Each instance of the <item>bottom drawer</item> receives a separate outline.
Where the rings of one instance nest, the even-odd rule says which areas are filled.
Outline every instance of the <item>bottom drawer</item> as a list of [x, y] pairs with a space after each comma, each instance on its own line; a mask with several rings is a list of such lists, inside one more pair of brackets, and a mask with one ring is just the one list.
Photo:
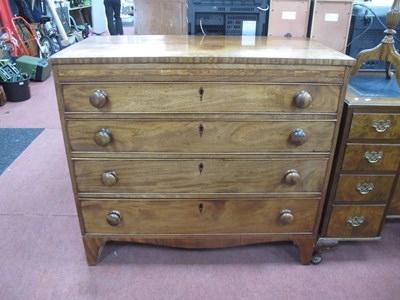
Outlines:
[[93, 200], [81, 201], [82, 214], [86, 233], [123, 234], [206, 234], [283, 233], [296, 232], [309, 233], [313, 231], [318, 208], [319, 200], [312, 199], [308, 200], [208, 200], [204, 201], [196, 200], [141, 200]]
[[379, 236], [380, 232], [381, 223], [383, 219], [385, 209], [385, 205], [375, 206], [358, 206], [338, 205], [334, 205], [332, 209], [327, 231], [327, 237], [344, 238], [360, 238], [375, 237]]

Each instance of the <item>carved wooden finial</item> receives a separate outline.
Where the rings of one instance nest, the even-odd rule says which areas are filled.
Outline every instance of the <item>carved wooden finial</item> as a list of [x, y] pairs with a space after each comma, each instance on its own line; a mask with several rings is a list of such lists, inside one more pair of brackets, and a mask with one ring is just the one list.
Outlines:
[[380, 44], [375, 47], [371, 49], [367, 49], [360, 52], [356, 58], [356, 62], [352, 70], [351, 74], [353, 75], [357, 73], [364, 61], [369, 60], [380, 60], [385, 61], [386, 77], [389, 80], [393, 75], [390, 71], [390, 66], [393, 65], [396, 71], [396, 77], [398, 85], [400, 86], [400, 54], [396, 50], [394, 46], [394, 39], [393, 37], [396, 33], [395, 29], [400, 21], [400, 0], [394, 0], [391, 10], [387, 13], [386, 20], [386, 24], [387, 28], [384, 32], [385, 36]]

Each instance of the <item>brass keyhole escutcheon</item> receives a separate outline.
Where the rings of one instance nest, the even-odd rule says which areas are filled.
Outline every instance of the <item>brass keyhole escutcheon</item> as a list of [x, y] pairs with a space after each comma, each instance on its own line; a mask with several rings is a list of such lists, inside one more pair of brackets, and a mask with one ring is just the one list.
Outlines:
[[198, 128], [200, 137], [202, 137], [204, 133], [205, 129], [204, 125], [202, 124], [200, 124]]
[[200, 86], [199, 91], [200, 101], [204, 100], [203, 99], [204, 94], [205, 92], [202, 86], [201, 88]]
[[204, 169], [204, 164], [202, 163], [201, 162], [198, 166], [198, 168], [201, 175]]
[[201, 202], [198, 206], [199, 211], [201, 214], [203, 210], [204, 208], [204, 207], [202, 203]]

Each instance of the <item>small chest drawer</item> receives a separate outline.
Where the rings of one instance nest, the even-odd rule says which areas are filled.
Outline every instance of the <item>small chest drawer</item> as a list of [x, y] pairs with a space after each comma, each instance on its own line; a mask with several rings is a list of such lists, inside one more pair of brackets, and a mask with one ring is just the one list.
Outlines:
[[354, 113], [353, 116], [349, 135], [349, 139], [373, 139], [396, 140], [400, 140], [400, 114], [374, 114], [358, 113]]
[[340, 86], [304, 85], [290, 85], [240, 84], [222, 83], [130, 83], [114, 84], [89, 84], [63, 85], [63, 95], [66, 112], [278, 112], [282, 111], [293, 112], [307, 111], [312, 112], [336, 112]]
[[79, 192], [128, 193], [184, 193], [188, 194], [215, 193], [275, 193], [310, 192], [319, 193], [322, 187], [327, 161], [326, 159], [307, 160], [303, 159], [291, 160], [276, 159], [272, 160], [240, 160], [218, 159], [190, 160], [171, 160], [82, 160], [74, 161], [74, 167]]
[[388, 201], [394, 179], [395, 175], [345, 175], [341, 174], [339, 178], [339, 181], [334, 201], [337, 202], [362, 202], [366, 203], [370, 202], [379, 203], [385, 203]]
[[81, 203], [84, 226], [87, 233], [134, 234], [229, 234], [272, 233], [292, 233], [297, 232], [310, 233], [313, 229], [319, 201], [313, 200], [270, 200], [266, 201], [256, 200], [237, 201], [209, 200], [205, 201], [193, 200], [185, 200], [175, 201], [171, 200], [159, 201], [130, 201], [82, 201]]
[[390, 171], [395, 172], [398, 168], [400, 160], [400, 145], [391, 145], [369, 144], [347, 144], [343, 163], [342, 170], [349, 171], [353, 170], [376, 171]]
[[330, 151], [335, 122], [311, 121], [307, 122], [281, 121], [254, 122], [248, 121], [162, 121], [118, 120], [107, 120], [81, 121], [67, 121], [67, 131], [72, 151], [130, 152], [185, 152], [196, 153], [253, 152], [280, 151]]
[[357, 206], [339, 205], [333, 205], [332, 212], [330, 219], [327, 232], [327, 237], [357, 238], [374, 237], [378, 236], [382, 219], [386, 206], [384, 205]]

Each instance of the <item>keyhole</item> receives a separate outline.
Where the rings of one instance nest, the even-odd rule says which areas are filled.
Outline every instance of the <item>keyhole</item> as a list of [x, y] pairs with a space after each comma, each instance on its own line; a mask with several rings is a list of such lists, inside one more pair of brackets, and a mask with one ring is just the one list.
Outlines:
[[200, 213], [202, 213], [203, 209], [203, 205], [201, 202], [198, 206]]
[[203, 125], [204, 124], [200, 124], [198, 128], [200, 136], [201, 138], [203, 134], [205, 129]]
[[204, 94], [204, 90], [203, 87], [200, 87], [199, 91], [200, 101], [204, 100], [203, 99]]
[[202, 172], [204, 168], [204, 167], [203, 163], [200, 163], [198, 167], [199, 169], [200, 174], [202, 174]]

